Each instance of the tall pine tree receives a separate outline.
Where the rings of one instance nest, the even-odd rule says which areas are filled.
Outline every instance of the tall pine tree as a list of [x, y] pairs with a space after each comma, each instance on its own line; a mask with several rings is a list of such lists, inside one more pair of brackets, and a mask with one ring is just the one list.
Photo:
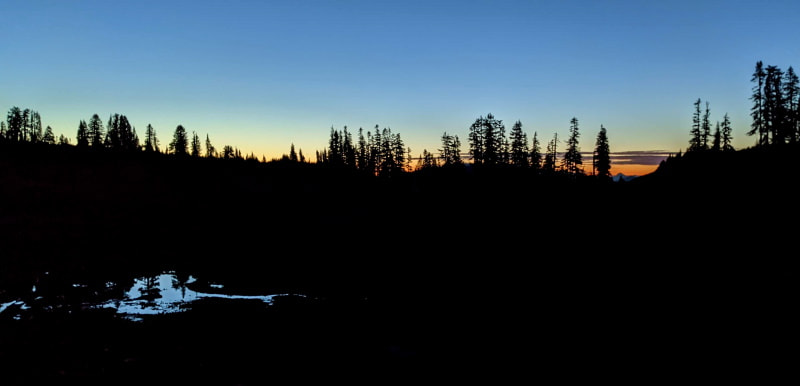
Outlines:
[[567, 173], [573, 176], [581, 175], [583, 174], [582, 163], [582, 158], [579, 146], [579, 135], [580, 137], [578, 122], [577, 118], [573, 117], [570, 121], [570, 127], [569, 132], [570, 134], [567, 140], [567, 149], [562, 161], [562, 169]]
[[602, 124], [596, 139], [594, 154], [594, 158], [593, 167], [595, 175], [602, 180], [607, 180], [611, 178], [611, 165], [610, 148], [607, 135], [607, 131]]
[[178, 125], [173, 135], [173, 138], [169, 145], [170, 152], [180, 156], [184, 156], [188, 154], [188, 145], [187, 134], [186, 130], [182, 125]]
[[750, 98], [753, 102], [751, 110], [751, 115], [752, 119], [751, 130], [746, 133], [750, 136], [758, 135], [757, 145], [762, 146], [767, 145], [769, 141], [765, 122], [764, 111], [764, 95], [763, 91], [766, 75], [762, 61], [757, 61], [754, 72], [750, 81], [755, 83], [752, 89], [752, 94]]
[[517, 120], [511, 130], [510, 135], [511, 139], [510, 144], [510, 163], [515, 166], [525, 168], [529, 167], [529, 147], [526, 134], [522, 131], [522, 122]]

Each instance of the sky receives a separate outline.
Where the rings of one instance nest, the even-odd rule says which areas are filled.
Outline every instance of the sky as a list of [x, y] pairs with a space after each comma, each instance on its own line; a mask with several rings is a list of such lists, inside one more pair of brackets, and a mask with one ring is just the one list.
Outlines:
[[[751, 75], [757, 61], [784, 69], [799, 64], [800, 30], [797, 26], [800, 2], [795, 1], [461, 1], [427, 0], [251, 1], [3, 0], [0, 22], [0, 107], [5, 112], [13, 106], [39, 111], [43, 125], [74, 140], [79, 122], [97, 114], [105, 121], [113, 113], [126, 115], [142, 137], [147, 124], [154, 126], [161, 144], [166, 146], [178, 124], [204, 139], [207, 134], [217, 149], [230, 144], [245, 153], [272, 159], [288, 153], [292, 144], [308, 158], [326, 147], [331, 130], [388, 128], [401, 137], [414, 156], [441, 148], [441, 134], [458, 135], [466, 152], [468, 128], [477, 118], [491, 113], [505, 124], [507, 131], [519, 120], [530, 140], [535, 133], [544, 148], [549, 139], [568, 137], [570, 118], [578, 118], [581, 151], [591, 151], [602, 124], [607, 130], [611, 152], [675, 153], [687, 148], [694, 101], [709, 102], [712, 123], [730, 115], [734, 148], [752, 147], [756, 138], [745, 135], [750, 126]], [[612, 160], [612, 173], [623, 169]]]

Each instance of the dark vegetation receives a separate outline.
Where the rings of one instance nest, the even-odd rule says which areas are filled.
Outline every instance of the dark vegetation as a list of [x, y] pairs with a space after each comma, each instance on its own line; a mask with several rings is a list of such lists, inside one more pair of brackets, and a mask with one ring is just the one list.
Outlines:
[[[120, 117], [114, 125], [120, 138], [95, 149], [97, 122], [82, 125], [78, 145], [7, 139], [0, 144], [0, 302], [29, 296], [33, 285], [40, 284], [39, 294], [70, 306], [38, 309], [19, 321], [0, 314], [0, 364], [5, 384], [73, 381], [121, 384], [151, 381], [262, 384], [286, 375], [297, 381], [337, 379], [374, 384], [399, 382], [484, 380], [500, 383], [550, 376], [578, 379], [682, 380], [688, 375], [716, 381], [725, 376], [759, 379], [784, 373], [792, 359], [782, 351], [791, 348], [797, 288], [796, 266], [798, 143], [769, 134], [753, 148], [737, 150], [705, 140], [702, 117], [687, 150], [664, 161], [654, 173], [626, 182], [611, 182], [604, 161], [594, 174], [584, 175], [579, 152], [566, 151], [559, 169], [550, 146], [543, 154], [515, 128], [507, 147], [497, 133], [502, 124], [490, 115], [475, 121], [470, 132], [470, 164], [462, 164], [457, 137], [444, 134], [441, 157], [423, 156], [421, 166], [410, 172], [399, 136], [387, 130], [364, 136], [363, 147], [332, 128], [331, 143], [313, 164], [292, 152], [281, 160], [263, 162], [228, 149], [229, 156], [198, 156], [199, 139], [178, 129], [166, 153], [148, 136], [150, 148], [112, 149], [137, 138]], [[132, 322], [105, 311], [83, 309], [71, 296], [69, 282], [117, 279], [122, 283], [145, 272], [175, 270], [221, 281], [242, 292], [307, 294], [309, 298], [282, 301], [272, 307], [244, 302], [204, 301], [190, 311]], [[572, 119], [570, 144], [577, 145], [577, 119]], [[603, 128], [596, 147], [602, 153], [608, 148]]]

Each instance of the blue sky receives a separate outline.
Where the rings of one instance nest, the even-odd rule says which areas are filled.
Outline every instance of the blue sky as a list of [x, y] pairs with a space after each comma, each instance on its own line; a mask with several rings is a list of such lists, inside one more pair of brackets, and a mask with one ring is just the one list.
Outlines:
[[756, 140], [744, 134], [749, 129], [750, 77], [757, 60], [783, 68], [800, 65], [799, 2], [795, 1], [400, 1], [74, 1], [4, 0], [0, 22], [0, 107], [5, 113], [12, 105], [39, 111], [44, 124], [73, 139], [79, 122], [96, 113], [105, 119], [114, 112], [126, 115], [141, 135], [150, 123], [165, 146], [178, 123], [204, 137], [207, 133], [217, 148], [227, 144], [269, 159], [287, 153], [292, 142], [309, 157], [326, 146], [331, 127], [372, 130], [376, 124], [400, 134], [413, 154], [439, 149], [443, 132], [460, 136], [465, 151], [468, 127], [477, 117], [491, 113], [504, 121], [508, 130], [519, 119], [530, 138], [535, 131], [543, 144], [556, 134], [565, 139], [572, 116], [579, 118], [582, 150], [590, 150], [601, 124], [607, 129], [612, 151], [658, 150], [679, 151], [687, 147], [694, 100], [709, 101], [712, 121], [721, 121], [726, 111], [732, 120], [735, 147], [751, 146]]

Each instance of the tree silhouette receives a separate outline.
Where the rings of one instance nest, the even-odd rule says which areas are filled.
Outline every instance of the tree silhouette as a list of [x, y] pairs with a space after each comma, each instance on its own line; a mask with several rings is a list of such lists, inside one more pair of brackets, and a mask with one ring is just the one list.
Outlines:
[[582, 158], [579, 147], [579, 130], [577, 118], [573, 117], [570, 122], [570, 128], [569, 132], [570, 134], [567, 141], [567, 149], [562, 160], [562, 169], [568, 174], [576, 176], [584, 173], [581, 167], [582, 163]]
[[26, 109], [23, 112], [23, 134], [23, 140], [32, 143], [36, 143], [41, 141], [43, 135], [42, 130], [41, 116], [37, 111]]
[[434, 154], [427, 151], [427, 149], [423, 149], [423, 152], [418, 161], [418, 165], [416, 169], [418, 170], [434, 168], [439, 166], [437, 159]]
[[102, 148], [104, 144], [104, 127], [102, 122], [98, 114], [94, 114], [91, 118], [88, 124], [87, 130], [88, 134], [89, 145], [93, 148]]
[[610, 149], [607, 135], [607, 131], [602, 125], [596, 139], [594, 154], [594, 167], [593, 165], [594, 172], [599, 179], [603, 180], [607, 180], [611, 178], [611, 174], [610, 172], [611, 166]]
[[751, 82], [755, 82], [757, 84], [753, 88], [753, 93], [750, 98], [753, 102], [753, 106], [751, 109], [751, 115], [752, 119], [751, 130], [746, 133], [750, 136], [757, 134], [759, 136], [756, 144], [760, 146], [768, 145], [768, 137], [765, 123], [764, 122], [764, 100], [763, 89], [766, 75], [762, 61], [757, 61], [754, 73], [752, 75]]
[[236, 158], [236, 152], [232, 145], [225, 145], [223, 148], [221, 158], [224, 159], [232, 159]]
[[701, 127], [701, 149], [706, 151], [709, 147], [709, 139], [711, 136], [710, 113], [709, 103], [707, 100], [705, 103], [705, 111], [702, 118]]
[[334, 166], [340, 166], [344, 165], [344, 151], [343, 146], [344, 142], [340, 131], [336, 130], [332, 126], [330, 130], [329, 144], [328, 148], [327, 163]]
[[690, 139], [689, 144], [688, 151], [698, 151], [702, 149], [703, 140], [702, 137], [701, 114], [700, 106], [701, 104], [701, 100], [699, 97], [694, 103], [694, 112], [692, 118], [692, 125], [690, 133]]
[[723, 118], [721, 126], [721, 147], [723, 151], [733, 151], [735, 150], [731, 143], [733, 138], [732, 135], [732, 130], [730, 120], [728, 114], [726, 113]]
[[542, 171], [547, 174], [552, 174], [556, 172], [558, 136], [555, 132], [553, 138], [549, 141], [547, 146], [543, 164]]
[[31, 115], [31, 110], [26, 108], [27, 109], [22, 110], [22, 124], [21, 128], [20, 141], [24, 142], [29, 141], [30, 136], [31, 118], [30, 113]]
[[510, 135], [511, 139], [510, 144], [510, 164], [516, 166], [526, 168], [529, 166], [529, 147], [526, 134], [522, 130], [522, 122], [517, 120], [511, 130]]
[[293, 162], [298, 162], [298, 158], [297, 153], [296, 153], [294, 144], [292, 143], [290, 147], [290, 151], [289, 154], [288, 159]]
[[344, 158], [344, 164], [353, 168], [357, 168], [356, 155], [356, 150], [355, 146], [353, 142], [351, 133], [350, 133], [345, 125], [342, 134], [342, 154]]
[[13, 106], [9, 111], [7, 115], [7, 120], [8, 126], [6, 130], [6, 138], [11, 142], [17, 142], [21, 140], [23, 127], [24, 123], [22, 111], [19, 107]]
[[192, 135], [192, 137], [190, 151], [190, 155], [193, 157], [199, 157], [201, 152], [201, 145], [200, 140], [197, 134], [193, 130]]
[[444, 132], [441, 138], [442, 143], [442, 147], [439, 151], [442, 164], [446, 167], [463, 166], [463, 162], [461, 158], [461, 144], [457, 135], [451, 135], [446, 132]]
[[530, 166], [533, 170], [537, 172], [542, 169], [542, 159], [541, 146], [537, 136], [537, 132], [534, 133], [531, 146], [530, 161]]
[[79, 125], [76, 136], [77, 146], [79, 148], [87, 148], [90, 142], [89, 137], [88, 127], [87, 123], [83, 120], [79, 121]]
[[139, 140], [134, 128], [130, 123], [125, 115], [116, 114], [112, 114], [109, 119], [107, 126], [107, 130], [104, 145], [111, 150], [124, 151], [134, 151], [139, 149]]
[[148, 124], [146, 128], [144, 146], [144, 151], [150, 153], [148, 152], [153, 152], [157, 153], [160, 152], [159, 147], [159, 142], [157, 138], [156, 130], [152, 126], [151, 124]]
[[406, 161], [405, 146], [399, 134], [393, 134], [390, 128], [383, 128], [381, 132], [375, 138], [380, 141], [376, 143], [376, 149], [375, 153], [377, 157], [378, 176], [388, 177], [404, 170]]
[[769, 65], [765, 71], [766, 73], [763, 92], [764, 98], [764, 115], [765, 129], [771, 138], [771, 144], [782, 144], [786, 142], [787, 137], [785, 127], [785, 117], [783, 91], [782, 85], [783, 77], [783, 72], [777, 66]]
[[505, 128], [501, 120], [496, 119], [490, 112], [485, 118], [479, 116], [469, 128], [470, 155], [475, 165], [495, 166], [509, 163], [509, 152], [508, 145], [505, 135]]
[[713, 151], [720, 151], [721, 149], [721, 141], [722, 139], [720, 123], [718, 120], [716, 123], [715, 129], [713, 133], [713, 137], [711, 149]]
[[176, 155], [183, 156], [188, 155], [188, 147], [187, 134], [185, 129], [182, 125], [178, 125], [173, 135], [173, 138], [169, 145], [170, 152]]
[[794, 143], [798, 141], [798, 103], [798, 98], [800, 98], [800, 81], [795, 73], [793, 68], [790, 66], [786, 71], [786, 75], [782, 86], [783, 90], [783, 94], [785, 119], [784, 123], [785, 135], [789, 138], [789, 142]]
[[469, 144], [469, 153], [474, 165], [480, 165], [484, 163], [485, 147], [485, 142], [484, 119], [481, 115], [470, 127], [468, 136]]
[[217, 154], [215, 147], [212, 144], [209, 135], [207, 134], [205, 143], [206, 153], [206, 157], [213, 158], [215, 158]]
[[52, 128], [48, 125], [45, 130], [43, 135], [42, 140], [43, 143], [52, 145], [56, 143], [55, 137]]
[[360, 127], [358, 131], [358, 137], [356, 155], [356, 163], [357, 169], [364, 171], [365, 170], [369, 170], [369, 152], [367, 139], [365, 137], [363, 128]]

